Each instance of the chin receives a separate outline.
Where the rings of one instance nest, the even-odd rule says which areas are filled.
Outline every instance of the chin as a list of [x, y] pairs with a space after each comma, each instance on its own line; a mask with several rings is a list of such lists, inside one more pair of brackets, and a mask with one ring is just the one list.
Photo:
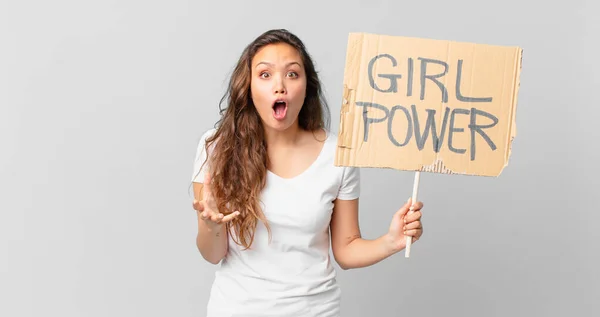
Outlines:
[[287, 130], [295, 125], [296, 121], [297, 120], [282, 120], [284, 121], [279, 120], [275, 120], [271, 118], [269, 119], [271, 120], [263, 121], [264, 126], [265, 124], [266, 128], [268, 128], [273, 130], [282, 132]]

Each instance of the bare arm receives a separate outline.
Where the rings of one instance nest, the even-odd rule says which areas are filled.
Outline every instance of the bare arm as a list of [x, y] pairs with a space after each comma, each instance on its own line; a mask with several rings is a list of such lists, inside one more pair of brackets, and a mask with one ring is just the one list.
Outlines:
[[349, 269], [369, 266], [377, 263], [395, 253], [387, 242], [384, 235], [374, 240], [369, 240], [363, 239], [359, 228], [358, 215], [358, 199], [353, 200], [336, 200], [334, 206], [332, 218], [330, 226], [332, 239], [332, 250], [336, 261], [342, 269]]
[[[422, 230], [420, 222], [420, 214], [421, 203], [417, 203], [414, 208], [415, 212], [406, 216], [410, 205], [407, 203], [395, 214], [391, 224], [389, 232], [375, 239], [371, 240], [363, 239], [360, 234], [358, 215], [358, 199], [352, 200], [338, 200], [334, 201], [334, 206], [332, 218], [330, 226], [331, 231], [332, 249], [335, 259], [342, 269], [348, 269], [365, 267], [373, 265], [398, 252], [405, 248], [405, 235], [413, 236], [413, 242], [421, 236]], [[406, 233], [404, 233], [404, 226], [406, 226]], [[403, 223], [406, 217], [407, 224]]]
[[213, 264], [218, 264], [226, 254], [228, 250], [228, 244], [227, 233], [224, 223], [210, 225], [202, 217], [202, 213], [204, 212], [203, 195], [203, 183], [193, 183], [194, 189], [194, 195], [195, 199], [194, 204], [194, 209], [196, 209], [198, 218], [198, 232], [196, 240], [197, 247], [204, 259]]

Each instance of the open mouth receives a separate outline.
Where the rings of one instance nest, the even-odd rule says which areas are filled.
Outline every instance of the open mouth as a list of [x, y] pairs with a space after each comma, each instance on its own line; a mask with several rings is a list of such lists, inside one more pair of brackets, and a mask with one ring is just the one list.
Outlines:
[[287, 103], [282, 100], [278, 100], [274, 102], [273, 107], [273, 114], [275, 118], [275, 119], [279, 120], [284, 119], [287, 111]]

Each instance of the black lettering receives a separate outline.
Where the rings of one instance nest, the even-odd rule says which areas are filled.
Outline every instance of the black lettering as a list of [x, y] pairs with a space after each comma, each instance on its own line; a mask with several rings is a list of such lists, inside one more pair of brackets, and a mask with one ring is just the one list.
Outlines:
[[[388, 122], [388, 136], [391, 142], [395, 145], [400, 147], [407, 145], [409, 141], [412, 136], [412, 123], [410, 114], [407, 108], [397, 105], [390, 110]], [[398, 142], [393, 135], [392, 130], [393, 121], [396, 110], [402, 110], [407, 118], [407, 128], [406, 135], [405, 139], [403, 143]]]
[[[421, 88], [420, 99], [424, 101], [425, 93], [425, 80], [428, 79], [434, 82], [440, 89], [442, 93], [442, 102], [446, 103], [448, 100], [448, 93], [446, 87], [439, 81], [436, 79], [445, 75], [448, 71], [448, 64], [442, 61], [432, 59], [424, 58], [419, 58], [421, 61], [421, 69], [420, 80]], [[426, 69], [428, 63], [433, 63], [443, 65], [445, 70], [441, 73], [433, 75], [427, 75], [427, 71]]]
[[442, 120], [442, 125], [440, 133], [438, 138], [435, 122], [435, 121], [432, 116], [432, 135], [434, 146], [434, 150], [437, 154], [439, 152], [442, 146], [444, 140], [446, 128], [447, 128], [448, 116], [449, 116], [450, 108], [446, 107], [445, 109], [444, 116]]
[[[389, 115], [389, 110], [385, 107], [381, 105], [376, 103], [366, 102], [356, 102], [356, 106], [363, 106], [363, 110], [362, 115], [363, 113], [364, 131], [364, 137], [363, 139], [365, 143], [368, 139], [369, 124], [382, 122], [382, 121], [386, 120]], [[368, 108], [370, 107], [375, 108], [383, 111], [385, 115], [381, 118], [368, 118]]]
[[437, 154], [441, 148], [443, 141], [447, 124], [448, 116], [450, 110], [447, 106], [442, 121], [442, 125], [441, 130], [438, 137], [435, 119], [436, 109], [426, 109], [427, 117], [425, 127], [423, 133], [421, 134], [419, 121], [418, 116], [416, 112], [416, 106], [412, 104], [412, 108], [415, 131], [415, 137], [418, 149], [422, 150], [428, 137], [430, 129], [432, 132], [432, 137], [433, 149]]
[[479, 98], [471, 97], [466, 97], [462, 96], [460, 89], [461, 85], [462, 69], [463, 60], [459, 58], [458, 62], [458, 66], [456, 84], [456, 96], [457, 100], [464, 102], [492, 102], [492, 97]]
[[[491, 128], [497, 125], [499, 121], [497, 117], [487, 112], [475, 108], [467, 109], [456, 108], [451, 110], [449, 107], [445, 107], [444, 114], [440, 122], [436, 122], [436, 109], [425, 109], [427, 116], [424, 129], [421, 129], [418, 115], [416, 105], [411, 105], [411, 110], [399, 105], [397, 105], [388, 110], [385, 106], [371, 102], [356, 102], [356, 105], [363, 108], [362, 114], [364, 126], [364, 134], [363, 141], [367, 143], [372, 124], [380, 123], [387, 120], [387, 132], [389, 140], [396, 146], [400, 147], [408, 145], [414, 134], [416, 144], [419, 151], [423, 151], [431, 130], [433, 150], [438, 154], [441, 149], [445, 139], [446, 130], [448, 130], [448, 136], [447, 141], [449, 150], [454, 153], [461, 154], [466, 153], [467, 149], [454, 147], [455, 133], [465, 132], [465, 128], [456, 128], [456, 116], [461, 114], [466, 115], [470, 115], [468, 127], [470, 131], [470, 161], [476, 160], [476, 134], [479, 134], [485, 141], [493, 152], [497, 147], [489, 136], [484, 130]], [[403, 112], [406, 119], [406, 133], [404, 139], [400, 143], [394, 134], [394, 127], [399, 126], [395, 116], [397, 111]], [[478, 117], [486, 117], [492, 121], [485, 124], [478, 123]], [[369, 112], [374, 113], [373, 109], [380, 110], [382, 115], [373, 117], [369, 117]], [[440, 130], [436, 129], [438, 124], [440, 124]]]
[[393, 68], [397, 66], [397, 62], [395, 58], [388, 54], [380, 54], [371, 59], [368, 65], [368, 73], [370, 86], [374, 89], [378, 91], [386, 93], [391, 92], [396, 93], [398, 90], [398, 83], [397, 79], [401, 78], [403, 76], [399, 74], [379, 74], [378, 77], [382, 78], [386, 78], [390, 80], [390, 85], [388, 89], [384, 90], [377, 86], [374, 79], [373, 74], [373, 67], [375, 62], [380, 58], [387, 58], [391, 60]]
[[[490, 128], [494, 126], [498, 123], [498, 118], [487, 112], [472, 108], [471, 111], [470, 121], [469, 128], [471, 132], [471, 161], [475, 160], [475, 153], [476, 155], [475, 146], [475, 132], [479, 133], [488, 144], [492, 150], [496, 150], [496, 146], [489, 137], [483, 130]], [[477, 117], [478, 115], [487, 117], [493, 121], [492, 123], [485, 125], [477, 125]]]
[[448, 147], [452, 152], [460, 154], [464, 154], [466, 151], [466, 149], [457, 149], [453, 147], [453, 133], [456, 132], [464, 132], [464, 128], [456, 128], [454, 127], [455, 123], [455, 115], [458, 114], [469, 114], [469, 110], [456, 108], [452, 110], [452, 112], [450, 116], [449, 131], [448, 140]]

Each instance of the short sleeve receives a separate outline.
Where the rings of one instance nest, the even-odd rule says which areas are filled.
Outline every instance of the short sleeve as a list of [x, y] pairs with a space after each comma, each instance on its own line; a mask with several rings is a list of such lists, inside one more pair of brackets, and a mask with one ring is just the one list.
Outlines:
[[211, 129], [203, 134], [200, 139], [198, 143], [195, 157], [193, 167], [192, 182], [203, 183], [204, 181], [204, 177], [205, 173], [208, 169], [207, 152], [205, 147], [207, 138], [213, 134], [215, 130]]
[[344, 171], [343, 172], [342, 179], [339, 190], [337, 198], [341, 200], [352, 200], [358, 198], [360, 194], [360, 168], [356, 167], [343, 167]]

